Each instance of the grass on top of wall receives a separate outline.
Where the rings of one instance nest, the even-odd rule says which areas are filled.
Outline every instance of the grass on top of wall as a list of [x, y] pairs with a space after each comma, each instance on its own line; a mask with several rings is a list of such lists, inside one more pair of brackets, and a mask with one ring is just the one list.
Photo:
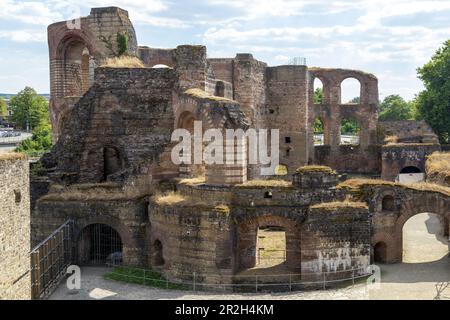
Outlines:
[[178, 184], [191, 186], [195, 185], [202, 184], [206, 183], [206, 177], [204, 176], [200, 176], [198, 177], [181, 179]]
[[292, 187], [292, 183], [291, 181], [281, 180], [273, 180], [269, 179], [267, 180], [250, 180], [242, 184], [236, 186], [238, 187], [247, 188], [253, 188], [251, 187], [257, 188], [276, 187], [280, 187], [284, 188], [288, 187]]
[[107, 273], [103, 275], [104, 278], [110, 280], [142, 285], [158, 288], [169, 289], [173, 289], [177, 290], [183, 289], [183, 285], [176, 283], [170, 281], [158, 272], [154, 270], [144, 269], [123, 266], [112, 268], [112, 271]]
[[435, 152], [428, 156], [425, 167], [426, 167], [426, 171], [428, 176], [433, 179], [438, 179], [444, 181], [450, 180], [450, 153], [439, 152]]
[[137, 57], [124, 55], [124, 56], [109, 58], [106, 59], [101, 66], [101, 67], [106, 68], [145, 68], [145, 66], [143, 62], [138, 58]]
[[311, 209], [316, 209], [333, 210], [343, 208], [349, 208], [364, 209], [368, 209], [368, 207], [367, 203], [363, 202], [358, 202], [347, 200], [343, 200], [345, 201], [341, 201], [327, 202], [321, 203], [311, 206]]
[[313, 165], [309, 165], [311, 166], [306, 166], [300, 167], [295, 171], [298, 173], [303, 173], [316, 172], [331, 173], [335, 173], [335, 171], [329, 167], [327, 166]]
[[345, 188], [350, 190], [357, 191], [362, 187], [367, 186], [386, 186], [397, 187], [414, 190], [421, 191], [434, 192], [438, 192], [448, 196], [450, 196], [450, 187], [446, 187], [438, 184], [424, 182], [408, 184], [403, 184], [390, 181], [381, 180], [373, 179], [350, 179], [340, 183], [337, 187], [338, 189]]
[[175, 192], [171, 192], [167, 194], [163, 194], [154, 196], [154, 201], [159, 205], [163, 205], [167, 206], [170, 205], [174, 205], [186, 202], [186, 198], [180, 194]]
[[221, 102], [233, 102], [232, 100], [222, 97], [212, 95], [203, 90], [195, 88], [191, 89], [189, 89], [185, 91], [185, 94], [189, 95], [193, 97], [201, 99], [206, 99]]
[[3, 153], [1, 154], [0, 155], [0, 161], [5, 161], [18, 160], [22, 160], [26, 158], [26, 155], [22, 153]]

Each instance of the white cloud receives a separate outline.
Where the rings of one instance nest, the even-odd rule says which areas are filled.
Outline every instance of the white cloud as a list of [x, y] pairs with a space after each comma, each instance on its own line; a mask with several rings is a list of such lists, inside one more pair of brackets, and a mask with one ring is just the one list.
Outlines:
[[47, 38], [46, 35], [45, 30], [39, 31], [41, 32], [34, 30], [22, 30], [8, 31], [4, 31], [0, 30], [0, 38], [3, 38], [8, 39], [14, 42], [26, 43], [29, 42], [46, 42]]

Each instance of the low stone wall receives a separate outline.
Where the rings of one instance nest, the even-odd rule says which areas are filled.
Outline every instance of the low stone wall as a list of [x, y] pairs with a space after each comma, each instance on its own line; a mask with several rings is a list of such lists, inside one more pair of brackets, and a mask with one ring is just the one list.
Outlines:
[[0, 156], [0, 237], [1, 241], [0, 246], [0, 299], [31, 299], [30, 254], [30, 205], [29, 182], [29, 168], [28, 159], [24, 156], [20, 154], [6, 154]]
[[351, 278], [355, 269], [355, 276], [363, 274], [370, 263], [370, 251], [371, 239], [370, 237], [371, 221], [368, 208], [339, 207], [330, 207], [328, 208], [312, 208], [310, 211], [301, 231], [302, 273], [303, 279], [322, 281], [324, 276], [319, 273], [327, 273], [327, 280]]
[[170, 278], [192, 281], [195, 271], [196, 282], [200, 283], [231, 284], [233, 263], [232, 258], [232, 237], [229, 213], [223, 210], [212, 207], [194, 205], [150, 207], [150, 222], [151, 226], [149, 243], [150, 265], [156, 269], [160, 265], [153, 259], [158, 254], [155, 243], [162, 243], [162, 255], [164, 263], [163, 272]]

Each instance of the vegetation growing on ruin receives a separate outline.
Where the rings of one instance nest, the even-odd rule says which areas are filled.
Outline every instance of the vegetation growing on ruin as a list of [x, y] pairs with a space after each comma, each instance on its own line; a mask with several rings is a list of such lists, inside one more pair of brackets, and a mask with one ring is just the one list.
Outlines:
[[442, 181], [450, 184], [450, 153], [439, 152], [435, 152], [428, 156], [426, 163], [426, 169], [427, 175], [430, 179], [434, 179]]
[[364, 209], [368, 209], [368, 207], [367, 203], [363, 202], [358, 202], [347, 200], [343, 200], [345, 201], [338, 201], [321, 203], [311, 206], [311, 209], [315, 209], [332, 210], [346, 208]]
[[431, 146], [436, 145], [433, 143], [404, 143], [400, 142], [394, 143], [396, 142], [392, 142], [387, 144], [383, 146], [386, 147], [418, 147]]
[[21, 153], [0, 153], [0, 161], [6, 161], [21, 160], [26, 158], [25, 154]]
[[173, 192], [169, 192], [171, 193], [155, 196], [154, 199], [155, 203], [162, 206], [173, 205], [182, 203], [186, 201], [186, 198], [181, 195], [181, 194]]
[[311, 166], [304, 166], [297, 168], [296, 172], [299, 173], [322, 172], [323, 173], [336, 173], [334, 170], [327, 166], [313, 165], [309, 165]]
[[103, 277], [106, 279], [110, 280], [142, 285], [158, 288], [171, 289], [183, 289], [182, 285], [177, 283], [171, 282], [158, 272], [154, 270], [148, 269], [142, 269], [130, 267], [121, 266], [113, 268], [111, 272], [106, 273]]
[[214, 209], [215, 211], [225, 215], [228, 215], [230, 212], [230, 208], [226, 205], [218, 205], [214, 207]]
[[203, 90], [195, 88], [191, 89], [189, 89], [185, 91], [185, 94], [189, 95], [193, 97], [201, 99], [206, 99], [221, 102], [233, 102], [232, 100], [222, 97], [212, 95], [208, 93]]
[[206, 177], [204, 176], [198, 176], [200, 177], [189, 178], [183, 179], [179, 181], [179, 184], [183, 185], [187, 185], [190, 186], [202, 184], [206, 183]]
[[292, 183], [290, 181], [282, 180], [273, 180], [269, 179], [271, 180], [250, 180], [242, 184], [236, 186], [239, 187], [244, 187], [242, 188], [249, 187], [259, 188], [274, 187], [280, 187], [284, 188], [288, 187], [292, 187]]
[[41, 198], [39, 199], [42, 201], [107, 201], [124, 200], [135, 199], [144, 195], [136, 189], [123, 189], [119, 184], [111, 182], [106, 183], [88, 184], [81, 184], [69, 186], [55, 185], [52, 186], [49, 193]]
[[145, 66], [143, 62], [138, 58], [133, 56], [124, 55], [119, 57], [107, 58], [101, 66], [101, 67], [108, 68], [145, 68]]
[[337, 187], [339, 189], [343, 188], [352, 191], [360, 191], [361, 188], [365, 186], [386, 186], [397, 187], [414, 190], [421, 191], [438, 192], [450, 196], [450, 188], [440, 185], [432, 183], [428, 183], [424, 182], [411, 184], [403, 184], [395, 182], [382, 180], [372, 179], [349, 179], [339, 184]]

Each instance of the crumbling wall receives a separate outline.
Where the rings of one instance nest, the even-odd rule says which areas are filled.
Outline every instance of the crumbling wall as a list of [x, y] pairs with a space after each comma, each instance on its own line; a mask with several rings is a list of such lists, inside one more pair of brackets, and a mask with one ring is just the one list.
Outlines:
[[2, 154], [0, 158], [0, 230], [0, 299], [31, 299], [30, 254], [30, 204], [29, 181], [29, 167], [28, 160], [23, 154]]
[[[61, 137], [54, 147], [50, 156], [42, 161], [48, 167], [55, 167], [54, 179], [69, 183], [90, 182], [101, 182], [107, 180], [113, 180], [118, 181], [126, 179], [129, 175], [147, 174], [151, 164], [156, 163], [170, 142], [174, 120], [174, 112], [172, 108], [172, 91], [176, 83], [176, 75], [173, 69], [130, 69], [98, 68], [96, 72], [96, 83], [76, 105], [64, 125]], [[109, 175], [105, 174], [105, 153], [106, 147], [115, 150], [120, 165], [117, 170]]]
[[308, 164], [309, 155], [308, 122], [308, 76], [306, 66], [282, 66], [278, 67], [269, 67], [266, 72], [267, 82], [267, 98], [266, 105], [261, 111], [263, 117], [266, 123], [267, 129], [276, 129], [280, 130], [280, 163], [288, 168], [288, 176], [292, 175], [297, 167]]
[[395, 140], [392, 142], [403, 143], [439, 143], [439, 139], [432, 129], [425, 121], [420, 121], [409, 120], [405, 121], [383, 121], [379, 122], [379, 127], [383, 137], [390, 137]]
[[365, 274], [370, 263], [370, 250], [371, 240], [370, 236], [371, 226], [371, 220], [368, 208], [338, 207], [334, 207], [320, 207], [311, 209], [301, 231], [302, 274], [304, 279], [322, 281], [324, 276], [316, 274], [327, 273], [327, 280], [351, 278], [354, 276]]
[[93, 83], [94, 73], [94, 68], [100, 65], [105, 58], [118, 55], [118, 34], [127, 35], [129, 40], [127, 54], [137, 55], [137, 41], [135, 31], [126, 11], [117, 7], [93, 8], [90, 15], [76, 20], [59, 22], [48, 26], [48, 39], [50, 62], [50, 110], [55, 142], [59, 136], [62, 120], [76, 101], [67, 101], [65, 97], [81, 97]]
[[382, 180], [394, 181], [403, 169], [407, 167], [414, 167], [419, 168], [420, 172], [425, 173], [425, 165], [428, 154], [429, 155], [436, 151], [440, 151], [440, 144], [403, 144], [389, 144], [382, 147]]
[[[359, 71], [335, 69], [309, 68], [309, 114], [308, 112], [310, 161], [317, 164], [327, 165], [339, 171], [358, 173], [377, 173], [381, 171], [381, 165], [377, 137], [378, 109], [378, 81], [375, 76]], [[341, 103], [341, 83], [349, 77], [359, 81], [361, 87], [360, 102], [355, 104]], [[351, 119], [358, 122], [360, 129], [359, 145], [341, 145], [341, 123], [343, 119]], [[314, 146], [313, 138], [314, 122], [319, 118], [324, 124], [324, 146]], [[321, 104], [314, 104], [314, 78], [320, 79], [323, 85], [323, 99]]]

